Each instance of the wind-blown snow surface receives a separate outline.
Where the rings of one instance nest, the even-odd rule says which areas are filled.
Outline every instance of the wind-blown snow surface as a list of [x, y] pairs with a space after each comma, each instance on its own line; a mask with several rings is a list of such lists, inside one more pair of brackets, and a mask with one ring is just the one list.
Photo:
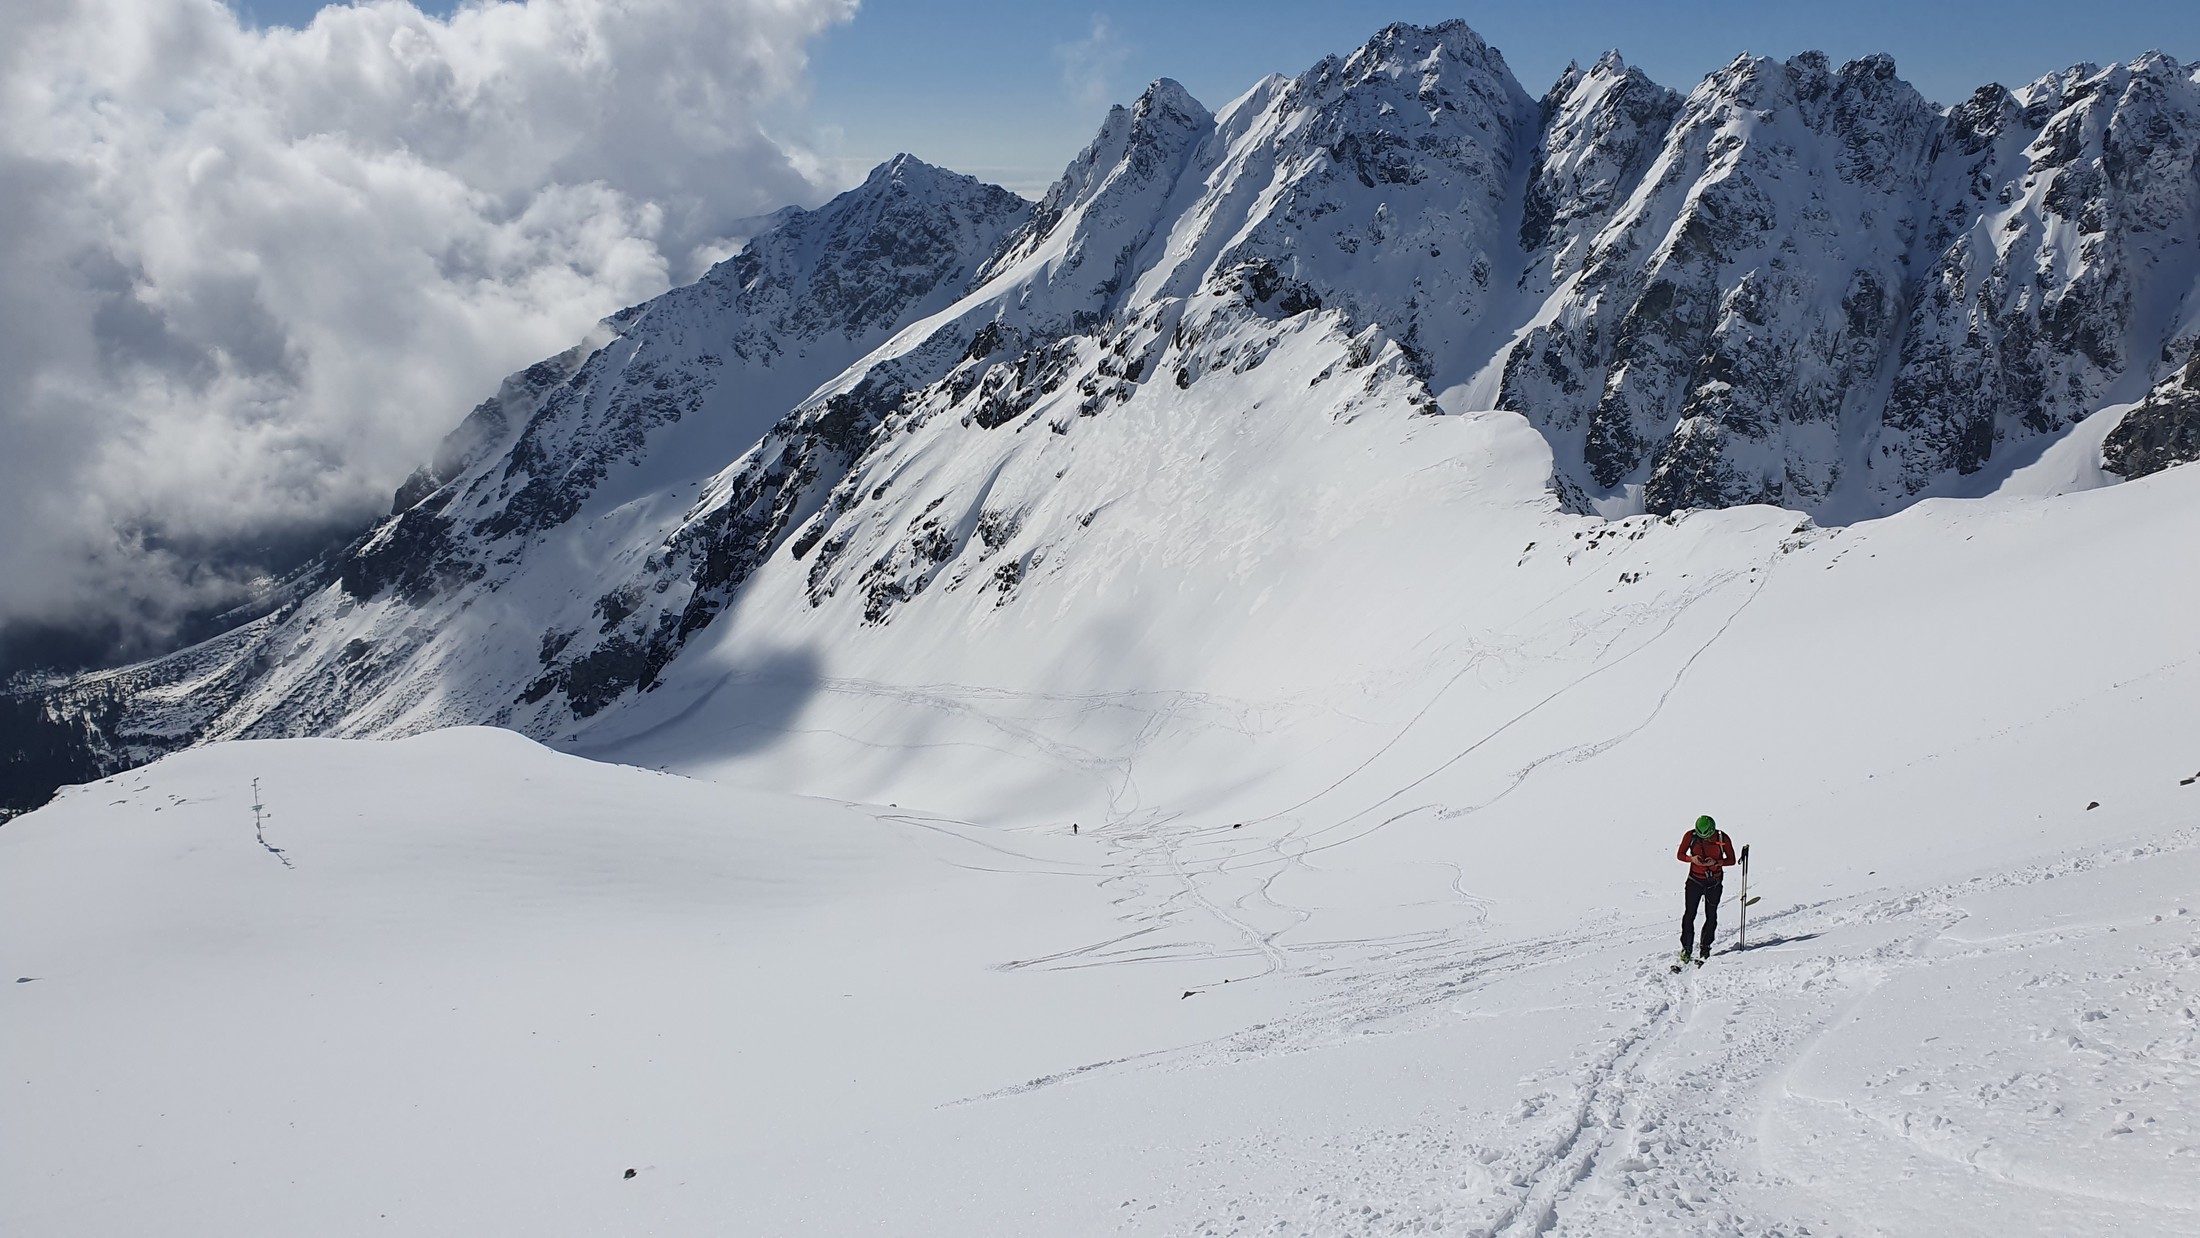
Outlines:
[[[1766, 507], [1604, 523], [1554, 512], [1529, 481], [1542, 439], [1501, 415], [1345, 423], [1323, 441], [1336, 467], [1280, 487], [1304, 510], [1248, 514], [1193, 501], [1228, 456], [1264, 451], [1257, 417], [1152, 455], [1156, 483], [1112, 500], [1167, 508], [1120, 560], [1097, 554], [1046, 614], [986, 602], [991, 627], [896, 620], [802, 673], [763, 658], [799, 631], [717, 624], [602, 753], [711, 780], [588, 761], [498, 731], [450, 730], [393, 742], [298, 740], [218, 744], [82, 788], [0, 831], [1, 1026], [0, 1229], [24, 1233], [774, 1233], [2191, 1234], [2200, 1218], [2200, 782], [2200, 658], [2191, 639], [2200, 473], [2188, 468], [2081, 493], [1940, 500], [1831, 533]], [[1681, 824], [1705, 810], [1755, 849], [1752, 948], [1671, 977]], [[1230, 593], [1175, 567], [1195, 544], [1235, 548]], [[1111, 626], [1137, 618], [1183, 635], [1167, 657]], [[274, 815], [255, 837], [248, 783], [257, 776]], [[740, 782], [887, 802], [805, 800]]]

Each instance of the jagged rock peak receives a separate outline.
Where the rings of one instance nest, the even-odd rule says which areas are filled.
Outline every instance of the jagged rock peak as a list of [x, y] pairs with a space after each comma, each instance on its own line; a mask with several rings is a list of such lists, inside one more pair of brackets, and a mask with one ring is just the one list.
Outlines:
[[2000, 84], [1989, 84], [1979, 88], [1965, 101], [1949, 109], [1947, 127], [1935, 152], [1936, 157], [1949, 150], [1975, 156], [1986, 151], [1997, 137], [2022, 121], [2022, 109], [2018, 99]]
[[[815, 238], [824, 230], [842, 232], [860, 218], [866, 226], [879, 227], [883, 217], [898, 209], [895, 204], [908, 198], [935, 205], [964, 205], [991, 215], [1020, 208], [1021, 199], [1009, 190], [933, 164], [902, 152], [874, 167], [861, 183], [815, 209], [783, 211], [774, 225], [751, 240], [748, 250], [768, 250]], [[739, 256], [719, 265], [741, 267], [744, 261]]]
[[1124, 157], [1140, 174], [1149, 175], [1166, 166], [1173, 168], [1185, 152], [1213, 127], [1214, 115], [1174, 79], [1164, 78], [1154, 80], [1129, 110], [1129, 124], [1124, 134]]
[[[697, 288], [724, 298], [739, 297], [747, 313], [779, 336], [813, 338], [829, 331], [851, 339], [886, 328], [944, 280], [959, 292], [964, 249], [977, 237], [994, 238], [1023, 220], [1029, 204], [1010, 191], [900, 153], [876, 167], [862, 183], [814, 210], [795, 213], [749, 243], [740, 254], [716, 267]], [[780, 343], [735, 329], [734, 352], [760, 358], [776, 350]], [[689, 299], [685, 290], [675, 290], [658, 303], [670, 308]]]
[[[1571, 64], [1541, 101], [1542, 127], [1525, 196], [1520, 237], [1523, 249], [1534, 252], [1564, 235], [1579, 241], [1581, 229], [1568, 227], [1579, 220], [1591, 227], [1609, 215], [1623, 193], [1634, 185], [1655, 155], [1682, 99], [1631, 66], [1615, 50], [1606, 53], [1586, 72]], [[1554, 270], [1566, 267], [1569, 256], [1562, 245], [1553, 255]]]
[[1924, 98], [1900, 77], [1893, 57], [1879, 52], [1843, 63], [1837, 70], [1824, 52], [1810, 49], [1783, 60], [1745, 52], [1704, 79], [1691, 96], [1692, 100], [1725, 97], [1745, 107], [1772, 106], [1788, 100], [1808, 105], [1838, 93]]
[[1783, 61], [1745, 54], [1705, 79], [1690, 96], [1676, 129], [1685, 130], [1698, 123], [1724, 124], [1742, 112], [1774, 113], [1790, 109], [1806, 128], [1840, 141], [1841, 178], [1884, 185], [1915, 182], [1923, 173], [1922, 155], [1942, 123], [1941, 110], [1898, 76], [1893, 58], [1880, 53], [1850, 61], [1835, 69], [1824, 52], [1807, 51]]
[[1037, 204], [1028, 222], [1004, 244], [978, 277], [981, 283], [1033, 255], [1054, 237], [1064, 220], [1106, 198], [1124, 203], [1150, 198], [1157, 187], [1165, 194], [1189, 151], [1215, 126], [1213, 114], [1174, 79], [1156, 78], [1131, 106], [1113, 105], [1097, 133]]
[[1420, 26], [1399, 22], [1385, 27], [1344, 61], [1345, 72], [1362, 78], [1377, 70], [1392, 72], [1408, 68], [1434, 68], [1433, 59], [1441, 55], [1453, 60], [1495, 69], [1511, 76], [1501, 55], [1463, 20], [1453, 19], [1434, 26]]
[[1618, 82], [1641, 83], [1678, 101], [1679, 96], [1654, 83], [1638, 69], [1629, 66], [1617, 48], [1606, 52], [1585, 71], [1575, 60], [1570, 62], [1541, 100], [1541, 112], [1546, 125], [1553, 117], [1570, 108], [1579, 112]]
[[1546, 117], [1586, 81], [1616, 78], [1639, 72], [1631, 70], [1618, 49], [1610, 49], [1605, 52], [1585, 71], [1576, 60], [1571, 60], [1542, 99], [1542, 107]]
[[[1444, 89], [1509, 103], [1527, 98], [1501, 55], [1463, 21], [1454, 20], [1430, 27], [1400, 23], [1387, 26], [1345, 59], [1329, 56], [1295, 79], [1300, 94], [1321, 98], [1340, 92], [1349, 95], [1357, 88], [1380, 79], [1403, 81], [1409, 73], [1420, 73], [1419, 94], [1430, 104], [1440, 104]], [[1464, 70], [1463, 75], [1446, 69]]]
[[1196, 123], [1211, 120], [1210, 111], [1180, 83], [1171, 78], [1161, 77], [1152, 81], [1134, 104], [1132, 110], [1136, 123], [1149, 126], [1156, 116], [1170, 116], [1194, 119]]
[[1213, 126], [1213, 114], [1174, 79], [1162, 78], [1154, 80], [1130, 107], [1115, 106], [1087, 154], [1102, 158], [1113, 155], [1107, 162], [1131, 161], [1140, 172], [1151, 172], [1152, 165], [1179, 154]]
[[1131, 106], [1113, 105], [1093, 140], [1081, 151], [1041, 201], [1040, 214], [1071, 205], [1105, 180], [1110, 171], [1125, 159], [1183, 145], [1213, 124], [1212, 114], [1179, 83], [1169, 78], [1155, 79]]

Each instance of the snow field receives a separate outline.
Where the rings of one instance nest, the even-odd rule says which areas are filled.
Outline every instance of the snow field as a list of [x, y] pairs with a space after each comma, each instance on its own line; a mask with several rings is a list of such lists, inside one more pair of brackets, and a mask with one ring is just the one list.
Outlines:
[[[1254, 544], [1211, 537], [1197, 502], [1112, 558], [1089, 554], [1046, 609], [949, 600], [832, 644], [737, 611], [705, 656], [679, 662], [605, 765], [480, 729], [395, 740], [218, 744], [82, 789], [0, 831], [0, 962], [13, 976], [0, 1017], [0, 1230], [30, 1234], [355, 1233], [2040, 1234], [2193, 1232], [2200, 993], [2200, 776], [2190, 573], [2200, 475], [2186, 470], [2077, 494], [1928, 502], [1898, 517], [1828, 532], [1767, 508], [1603, 523], [1535, 503], [1523, 426], [1502, 416], [1336, 424], [1333, 484], [1410, 477]], [[1674, 977], [1678, 831], [1706, 809], [1755, 851], [1751, 947]], [[807, 684], [742, 678], [771, 649], [808, 657]], [[248, 805], [256, 776], [274, 813], [259, 844]], [[1234, 573], [1189, 558], [1199, 545], [1234, 546]]]
[[[1899, 1232], [1936, 1223], [1946, 1233], [2045, 1232], [2174, 1233], [2189, 1227], [2200, 1205], [2200, 1121], [2200, 923], [2194, 915], [2200, 856], [2189, 828], [2159, 844], [2113, 849], [2092, 860], [2046, 865], [1982, 883], [1926, 911], [1927, 929], [1873, 954], [1885, 973], [1790, 1071], [1765, 1126], [1768, 1161], [1841, 1204], [1851, 1227]], [[1912, 1200], [1855, 1193], [1863, 1178], [1890, 1175], [1966, 1200], [1969, 1206], [1943, 1217]]]
[[[2176, 828], [1944, 884], [1829, 900], [1760, 917], [1751, 946], [1677, 978], [1665, 973], [1667, 917], [1505, 942], [1434, 933], [1373, 944], [1260, 986], [1199, 981], [1191, 964], [1124, 967], [1074, 951], [1001, 958], [1109, 928], [1073, 844], [1021, 834], [993, 839], [560, 758], [497, 733], [457, 731], [391, 744], [310, 741], [225, 745], [79, 792], [7, 844], [10, 881], [6, 941], [50, 965], [8, 993], [7, 1061], [37, 1064], [10, 1109], [6, 1227], [19, 1233], [970, 1232], [1757, 1234], [2187, 1232], [2200, 974], [2200, 834]], [[232, 782], [249, 767], [342, 794], [327, 824], [287, 811], [267, 831], [299, 867], [287, 871], [255, 842]], [[462, 783], [454, 767], [518, 788], [493, 802], [389, 789]], [[561, 829], [551, 801], [597, 820]]]
[[[1110, 932], [1113, 923], [1066, 841], [1036, 839], [1008, 854], [985, 837], [818, 802], [752, 794], [564, 757], [502, 731], [456, 730], [398, 742], [274, 741], [215, 746], [69, 794], [0, 842], [0, 930], [12, 967], [0, 1055], [11, 1067], [0, 1228], [10, 1233], [606, 1233], [635, 1227], [622, 1170], [734, 1162], [785, 1144], [818, 1147], [886, 1112], [929, 1107], [1049, 1072], [1064, 1053], [1081, 1062], [1144, 1046], [1115, 971], [1061, 979], [997, 969], [995, 921], [1018, 925], [1015, 942], [1043, 954]], [[1155, 1045], [1223, 1030], [1216, 1007], [1153, 1002], [1168, 1032]], [[249, 783], [257, 775], [272, 811], [265, 833], [294, 869], [254, 841]]]

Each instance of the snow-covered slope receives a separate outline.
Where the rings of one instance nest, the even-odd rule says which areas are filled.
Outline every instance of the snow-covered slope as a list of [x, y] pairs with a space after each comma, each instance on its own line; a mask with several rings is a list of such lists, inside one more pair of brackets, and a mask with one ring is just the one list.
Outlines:
[[[401, 732], [448, 721], [486, 719], [513, 703], [541, 671], [538, 656], [559, 632], [605, 621], [604, 584], [630, 571], [688, 516], [704, 481], [756, 443], [795, 403], [908, 324], [954, 302], [984, 259], [1029, 215], [1029, 204], [1007, 192], [899, 155], [857, 188], [814, 211], [784, 211], [770, 230], [698, 282], [611, 317], [576, 348], [515, 375], [452, 432], [438, 455], [398, 490], [391, 516], [332, 562], [315, 563], [271, 615], [169, 658], [0, 698], [11, 767], [62, 782], [129, 765], [176, 746], [240, 735]], [[588, 711], [649, 674], [640, 662], [600, 689], [575, 685], [575, 709]], [[689, 622], [708, 622], [707, 600]]]
[[[1534, 101], [1478, 37], [1410, 26], [1210, 111], [1167, 80], [1119, 110], [1037, 207], [908, 159], [506, 385], [399, 494], [395, 512], [263, 620], [165, 660], [6, 698], [11, 747], [86, 785], [0, 830], [0, 1062], [26, 1063], [0, 1128], [0, 1229], [28, 1232], [1274, 1232], [2179, 1234], [2195, 1229], [2196, 861], [2200, 470], [2194, 470], [2192, 72], [2157, 56], [1932, 109], [1879, 61], [1740, 59], [1682, 98], [1608, 57]], [[1754, 848], [1755, 948], [1670, 977], [1678, 831], [1706, 810]]]
[[[410, 734], [439, 725], [493, 723], [572, 746], [606, 745], [668, 718], [658, 699], [697, 700], [725, 671], [689, 664], [698, 645], [743, 650], [742, 679], [799, 685], [745, 700], [762, 735], [833, 665], [917, 691], [936, 651], [988, 655], [980, 682], [1037, 690], [1066, 665], [1085, 680], [1097, 624], [1116, 662], [1203, 667], [1232, 661], [1238, 622], [1293, 631], [1292, 674], [1334, 680], [1387, 622], [1347, 600], [1412, 596], [1423, 576], [1514, 574], [1512, 550], [1572, 538], [1569, 512], [1616, 518], [1770, 502], [1827, 525], [1875, 517], [1927, 498], [2042, 487], [2037, 461], [2097, 432], [2106, 453], [2063, 468], [2075, 485], [2109, 483], [2199, 455], [2179, 374], [2200, 356], [2200, 73], [2156, 53], [2107, 69], [2084, 66], [1938, 110], [1899, 79], [1890, 60], [1740, 57], [1682, 98], [1609, 55], [1533, 100], [1486, 42], [1457, 24], [1389, 27], [1352, 55], [1264, 81], [1214, 113], [1165, 79], [1107, 121], [1038, 205], [902, 157], [818, 212], [789, 212], [703, 281], [616, 316], [573, 350], [513, 377], [400, 492], [391, 518], [299, 581], [272, 615], [176, 657], [0, 697], [13, 801], [194, 743], [229, 737]], [[1311, 630], [1262, 599], [1309, 572], [1339, 601]], [[1406, 576], [1372, 578], [1359, 540], [1426, 541]], [[1462, 522], [1499, 522], [1513, 545], [1478, 559], [1450, 544]], [[2116, 437], [2083, 417], [2137, 404]]]
[[[213, 745], [83, 788], [0, 831], [0, 1051], [14, 1075], [0, 1138], [0, 1230], [28, 1233], [1254, 1233], [2175, 1235], [2194, 1231], [2200, 1034], [2200, 764], [2192, 575], [2161, 570], [2200, 537], [2200, 472], [2183, 469], [2069, 495], [1925, 502], [1894, 518], [1824, 533], [1768, 508], [1568, 525], [1524, 552], [1513, 523], [1548, 511], [1476, 478], [1475, 463], [1541, 443], [1518, 419], [1417, 419], [1430, 493], [1465, 518], [1436, 532], [1347, 522], [1315, 574], [1266, 572], [1256, 539], [1234, 544], [1262, 607], [1223, 613], [1179, 660], [1133, 657], [1136, 615], [1181, 622], [1217, 596], [1180, 559], [1211, 527], [1152, 543], [1111, 624], [1054, 618], [1058, 662], [1045, 691], [992, 688], [1044, 638], [1046, 622], [1013, 603], [915, 668], [918, 604], [867, 630], [885, 643], [818, 670], [768, 730], [759, 715], [790, 680], [751, 674], [730, 646], [714, 693], [668, 677], [664, 727], [626, 739], [625, 757], [759, 779], [896, 788], [891, 805], [808, 800], [559, 755], [506, 732], [464, 728], [393, 742], [303, 740]], [[1681, 825], [1707, 809], [1752, 850], [1750, 948], [1670, 976]], [[1328, 446], [1373, 476], [1414, 443], [1341, 438]], [[1298, 481], [1309, 509], [1346, 510], [1363, 495]], [[1193, 444], [1157, 495], [1198, 488]], [[1394, 577], [1417, 582], [1371, 609], [1356, 595]]]

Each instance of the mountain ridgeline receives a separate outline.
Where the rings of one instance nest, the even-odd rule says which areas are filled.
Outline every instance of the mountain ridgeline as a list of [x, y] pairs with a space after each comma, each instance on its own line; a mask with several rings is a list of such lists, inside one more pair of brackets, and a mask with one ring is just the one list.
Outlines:
[[[1096, 515], [1000, 484], [1000, 468], [959, 489], [903, 484], [928, 459], [1013, 449], [1022, 471], [1063, 476], [1087, 427], [1142, 403], [1235, 400], [1233, 383], [1281, 355], [1318, 361], [1283, 416], [1317, 424], [1505, 409], [1548, 441], [1551, 504], [1587, 517], [1776, 503], [1830, 524], [1889, 514], [1927, 496], [1977, 494], [2095, 413], [2121, 419], [2102, 448], [2109, 471], [2130, 478], [2200, 457], [2200, 73], [2163, 55], [2057, 72], [2016, 90], [1990, 85], [1946, 109], [1919, 96], [1887, 58], [1739, 57], [1683, 96], [1609, 55], [1533, 97], [1477, 34], [1454, 24], [1388, 27], [1352, 55], [1263, 81], [1216, 113], [1166, 79], [1116, 110], [1039, 203], [901, 155], [819, 209], [792, 212], [698, 282], [612, 316], [571, 350], [512, 376], [399, 491], [389, 517], [287, 588], [281, 608], [209, 642], [142, 665], [21, 687], [0, 701], [9, 806], [200, 741], [265, 735], [389, 735], [482, 721], [566, 741], [653, 687], [698, 634], [746, 604], [814, 636], [879, 628], [940, 592], [1007, 607], [1075, 556]], [[791, 574], [792, 590], [752, 597], [764, 571]]]

